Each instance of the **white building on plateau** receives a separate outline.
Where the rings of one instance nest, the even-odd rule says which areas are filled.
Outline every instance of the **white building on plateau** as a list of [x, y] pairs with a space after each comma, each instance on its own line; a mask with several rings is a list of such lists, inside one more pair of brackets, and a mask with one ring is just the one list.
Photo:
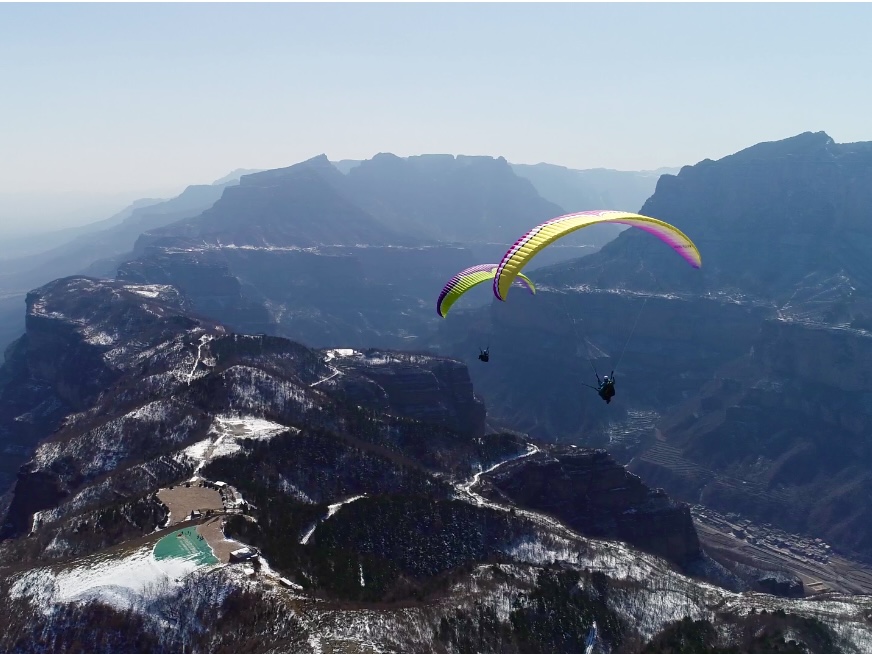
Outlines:
[[239, 562], [248, 561], [258, 556], [258, 552], [248, 547], [246, 547], [230, 552], [230, 562]]

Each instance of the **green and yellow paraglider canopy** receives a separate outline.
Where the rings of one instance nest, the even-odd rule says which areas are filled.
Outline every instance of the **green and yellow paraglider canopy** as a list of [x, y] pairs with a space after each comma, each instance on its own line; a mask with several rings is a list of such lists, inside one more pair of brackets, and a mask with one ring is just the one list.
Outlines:
[[[441, 292], [437, 301], [437, 313], [444, 318], [452, 305], [465, 293], [474, 287], [484, 282], [492, 280], [497, 270], [498, 264], [480, 264], [463, 270], [450, 279]], [[514, 284], [527, 288], [531, 293], [535, 294], [535, 288], [531, 280], [522, 274], [518, 274]]]

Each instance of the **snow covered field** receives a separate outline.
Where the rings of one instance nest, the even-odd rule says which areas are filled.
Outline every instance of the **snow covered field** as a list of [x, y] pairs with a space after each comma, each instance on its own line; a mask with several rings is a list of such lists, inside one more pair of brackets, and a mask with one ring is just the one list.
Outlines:
[[333, 359], [339, 357], [343, 357], [362, 356], [362, 354], [352, 349], [332, 349], [325, 351], [325, 361], [329, 362]]
[[12, 597], [29, 598], [47, 614], [58, 603], [97, 600], [120, 609], [134, 608], [139, 600], [172, 593], [183, 577], [201, 567], [196, 554], [183, 558], [166, 558], [159, 561], [153, 557], [153, 545], [146, 545], [121, 558], [107, 553], [83, 559], [72, 566], [59, 569], [55, 567], [38, 568], [24, 573], [17, 578], [10, 591]]
[[161, 284], [128, 284], [123, 287], [125, 290], [150, 299], [156, 299], [163, 295], [170, 295], [177, 296], [178, 292], [173, 286]]
[[239, 417], [223, 416], [217, 416], [209, 430], [209, 437], [182, 450], [183, 455], [196, 461], [195, 473], [199, 472], [211, 460], [237, 452], [242, 449], [238, 441], [245, 438], [258, 439], [267, 439], [288, 430], [299, 431], [264, 419], [248, 416]]

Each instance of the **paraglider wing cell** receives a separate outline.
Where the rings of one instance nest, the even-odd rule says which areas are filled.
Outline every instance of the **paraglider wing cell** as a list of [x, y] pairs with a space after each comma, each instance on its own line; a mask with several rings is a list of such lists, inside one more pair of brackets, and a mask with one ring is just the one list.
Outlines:
[[[463, 270], [450, 279], [441, 292], [437, 301], [437, 313], [444, 318], [452, 305], [465, 293], [474, 287], [484, 282], [493, 280], [498, 264], [492, 264], [480, 264]], [[514, 285], [526, 288], [531, 294], [535, 294], [535, 287], [529, 278], [519, 273], [513, 281]]]
[[639, 228], [653, 235], [671, 247], [694, 268], [701, 268], [701, 256], [693, 242], [677, 228], [667, 223], [651, 217], [620, 211], [598, 210], [569, 214], [552, 219], [535, 227], [518, 240], [506, 253], [498, 266], [493, 282], [493, 293], [501, 300], [505, 300], [508, 291], [523, 267], [540, 251], [558, 239], [576, 230], [596, 224], [605, 222], [623, 224]]

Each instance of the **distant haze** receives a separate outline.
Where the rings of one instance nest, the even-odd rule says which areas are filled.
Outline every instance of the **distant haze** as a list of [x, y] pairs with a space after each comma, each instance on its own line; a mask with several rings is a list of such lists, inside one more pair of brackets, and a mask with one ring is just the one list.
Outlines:
[[162, 198], [173, 197], [183, 190], [183, 186], [160, 190], [144, 190], [100, 194], [96, 192], [58, 192], [0, 193], [0, 236], [4, 237], [35, 234], [50, 230], [90, 223], [108, 217], [134, 201], [145, 197]]
[[[432, 152], [502, 156], [518, 165], [545, 162], [581, 169], [649, 170], [719, 158], [757, 142], [775, 140], [806, 131], [827, 131], [838, 143], [872, 139], [869, 120], [872, 4], [295, 4], [98, 4], [0, 4], [0, 90], [0, 233], [83, 221], [77, 212], [117, 195], [117, 205], [91, 217], [98, 220], [130, 200], [165, 188], [169, 197], [190, 184], [210, 183], [237, 168], [276, 168], [325, 152], [332, 160], [369, 158], [381, 150], [403, 156]], [[71, 194], [64, 215], [47, 194]]]

